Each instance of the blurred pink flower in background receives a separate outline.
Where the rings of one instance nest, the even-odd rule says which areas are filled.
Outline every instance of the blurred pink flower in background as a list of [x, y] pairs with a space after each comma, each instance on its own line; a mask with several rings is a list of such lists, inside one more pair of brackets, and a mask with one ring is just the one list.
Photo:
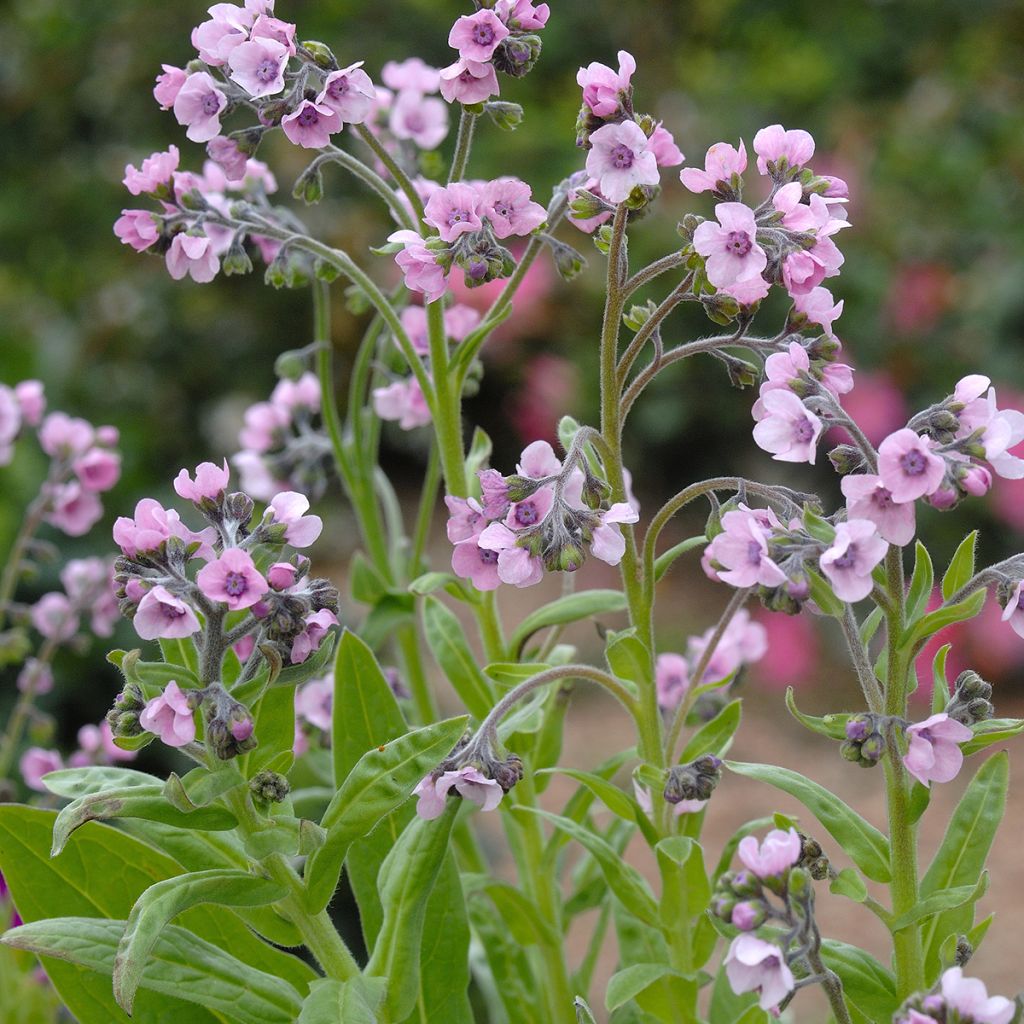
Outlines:
[[[843, 396], [843, 406], [873, 444], [878, 445], [886, 436], [905, 425], [910, 415], [903, 393], [889, 374], [883, 371], [858, 371], [856, 385], [853, 390]], [[827, 443], [832, 444], [850, 440], [846, 431], [838, 428], [829, 432]]]
[[579, 380], [578, 368], [569, 360], [549, 353], [542, 353], [531, 358], [526, 364], [521, 385], [506, 400], [507, 414], [523, 442], [541, 438], [553, 442], [557, 439], [557, 424], [562, 415], [573, 407]]
[[820, 646], [817, 630], [812, 619], [807, 615], [791, 615], [763, 611], [754, 617], [766, 629], [768, 638], [767, 649], [754, 670], [759, 681], [769, 687], [776, 688], [813, 682], [820, 665]]
[[949, 307], [954, 295], [952, 270], [941, 264], [933, 263], [909, 264], [898, 269], [890, 287], [886, 303], [885, 319], [892, 328], [905, 335], [916, 335], [925, 334], [933, 330]]

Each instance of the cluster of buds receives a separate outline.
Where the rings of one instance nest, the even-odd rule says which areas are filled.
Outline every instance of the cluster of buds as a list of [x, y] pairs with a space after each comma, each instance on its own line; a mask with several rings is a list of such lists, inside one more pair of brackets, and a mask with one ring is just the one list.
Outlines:
[[706, 754], [687, 764], [674, 766], [668, 772], [663, 794], [664, 800], [673, 805], [685, 802], [699, 802], [703, 804], [708, 801], [721, 779], [721, 760], [714, 755]]
[[955, 679], [953, 695], [944, 710], [949, 718], [966, 726], [970, 726], [994, 717], [994, 709], [991, 699], [993, 692], [993, 686], [972, 670], [966, 670]]
[[541, 581], [545, 571], [576, 571], [584, 561], [586, 546], [594, 557], [615, 566], [621, 560], [626, 545], [618, 524], [636, 522], [639, 516], [634, 502], [607, 503], [608, 486], [593, 474], [581, 444], [574, 443], [563, 465], [547, 442], [537, 440], [523, 450], [516, 474], [505, 478], [493, 468], [479, 472], [483, 501], [447, 496], [449, 540], [453, 543], [452, 570], [480, 590], [493, 590], [503, 583], [525, 588]]
[[431, 820], [440, 816], [444, 811], [448, 798], [453, 796], [470, 800], [486, 811], [494, 810], [509, 791], [522, 779], [524, 770], [522, 762], [516, 754], [510, 754], [503, 758], [497, 756], [487, 735], [482, 731], [475, 736], [465, 736], [442, 763], [418, 783], [412, 793], [418, 797], [416, 812], [422, 819]]
[[120, 477], [121, 458], [116, 449], [120, 435], [114, 426], [94, 426], [85, 420], [56, 411], [45, 414], [46, 400], [42, 384], [37, 380], [24, 380], [12, 387], [0, 383], [0, 466], [6, 465], [14, 458], [15, 443], [31, 429], [36, 431], [38, 444], [51, 461], [47, 476], [33, 507], [35, 514], [69, 536], [77, 537], [86, 534], [102, 516], [103, 510], [99, 495], [115, 486]]
[[886, 751], [886, 735], [889, 719], [885, 716], [869, 713], [862, 713], [850, 717], [845, 726], [846, 739], [840, 748], [842, 757], [848, 761], [859, 764], [863, 767], [872, 767], [878, 764]]
[[905, 1001], [893, 1018], [895, 1024], [1008, 1024], [1019, 1019], [1021, 1010], [1021, 999], [1011, 1000], [1001, 996], [989, 996], [985, 984], [980, 980], [964, 976], [963, 967], [972, 953], [969, 945], [963, 940], [958, 945], [957, 964], [946, 969], [933, 989], [927, 993], [918, 994]]

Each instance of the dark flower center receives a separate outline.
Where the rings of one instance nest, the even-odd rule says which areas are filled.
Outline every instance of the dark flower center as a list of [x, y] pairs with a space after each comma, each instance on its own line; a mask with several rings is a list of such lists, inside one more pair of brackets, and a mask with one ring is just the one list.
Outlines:
[[228, 572], [225, 578], [224, 588], [226, 593], [231, 597], [238, 597], [246, 592], [248, 584], [244, 575], [236, 572]]
[[834, 564], [835, 568], [846, 569], [850, 568], [854, 565], [856, 556], [856, 549], [854, 545], [850, 545], [844, 553], [835, 560]]
[[310, 127], [316, 125], [319, 121], [319, 113], [311, 106], [306, 106], [300, 114], [297, 120], [300, 126], [305, 127]]
[[453, 226], [458, 223], [464, 223], [469, 221], [471, 215], [469, 211], [465, 210], [453, 209], [449, 214], [447, 220], [448, 226]]
[[742, 257], [747, 255], [751, 251], [752, 243], [750, 237], [745, 231], [730, 231], [726, 239], [726, 249], [734, 255]]
[[472, 35], [473, 41], [479, 45], [486, 46], [491, 44], [494, 39], [494, 31], [492, 26], [487, 24], [478, 24], [473, 28]]
[[208, 116], [216, 114], [220, 110], [219, 99], [219, 93], [212, 91], [203, 96], [202, 107], [203, 113]]
[[760, 544], [756, 541], [750, 541], [748, 544], [748, 553], [747, 557], [749, 562], [756, 565], [762, 560], [763, 554]]
[[498, 560], [498, 552], [487, 549], [478, 548], [480, 560], [482, 564], [487, 565], [495, 564]]
[[258, 80], [265, 83], [271, 81], [277, 76], [278, 70], [277, 62], [270, 58], [265, 58], [258, 66], [254, 74]]
[[613, 166], [618, 169], [629, 169], [632, 165], [634, 161], [635, 155], [632, 149], [622, 143], [612, 148], [611, 155]]
[[349, 89], [349, 84], [346, 77], [333, 81], [328, 89], [328, 95], [334, 99], [339, 99], [346, 95]]
[[922, 474], [925, 470], [927, 465], [927, 461], [924, 453], [917, 449], [914, 449], [901, 456], [899, 461], [901, 467], [906, 474], [910, 476], [917, 476]]
[[805, 443], [811, 441], [815, 433], [814, 425], [805, 417], [794, 425], [794, 439], [799, 442]]
[[525, 501], [517, 504], [514, 517], [519, 526], [526, 527], [536, 524], [540, 517], [536, 504], [532, 501]]

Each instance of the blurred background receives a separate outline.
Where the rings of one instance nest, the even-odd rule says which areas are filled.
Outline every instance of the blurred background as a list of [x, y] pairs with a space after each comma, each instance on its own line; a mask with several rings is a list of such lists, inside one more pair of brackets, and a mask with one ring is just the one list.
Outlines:
[[[522, 82], [502, 78], [502, 98], [524, 104], [526, 122], [511, 136], [482, 123], [471, 168], [472, 176], [521, 175], [544, 203], [553, 185], [582, 165], [572, 130], [579, 105], [575, 68], [596, 59], [613, 65], [619, 47], [637, 56], [636, 107], [662, 118], [693, 166], [712, 142], [745, 139], [772, 122], [810, 130], [818, 142], [814, 168], [849, 181], [851, 227], [838, 238], [847, 263], [830, 287], [846, 306], [837, 330], [857, 371], [857, 387], [844, 402], [876, 442], [916, 410], [946, 395], [961, 375], [982, 370], [995, 380], [1002, 404], [1024, 408], [1024, 9], [1018, 0], [844, 0], [684, 0], [556, 2], [537, 68]], [[62, 544], [68, 554], [106, 553], [110, 522], [146, 494], [168, 501], [177, 469], [234, 452], [244, 407], [270, 394], [275, 355], [310, 341], [308, 295], [265, 288], [260, 273], [199, 285], [171, 282], [160, 259], [138, 256], [116, 241], [111, 224], [131, 199], [120, 184], [124, 165], [176, 143], [185, 167], [198, 170], [204, 154], [150, 95], [161, 62], [182, 66], [192, 55], [189, 30], [205, 17], [202, 3], [155, 4], [134, 0], [8, 0], [0, 12], [0, 380], [42, 378], [52, 407], [121, 429], [125, 475], [105, 502], [107, 517], [87, 538]], [[603, 261], [586, 237], [566, 226], [559, 233], [590, 257], [590, 269], [566, 285], [542, 257], [510, 319], [485, 353], [487, 376], [466, 411], [496, 442], [495, 466], [509, 470], [524, 443], [553, 434], [562, 413], [594, 421]], [[840, 497], [831, 468], [775, 464], [750, 441], [752, 393], [732, 390], [718, 364], [691, 361], [666, 371], [634, 410], [626, 446], [639, 498], [648, 513], [680, 484], [724, 469]], [[384, 61], [417, 55], [438, 66], [451, 62], [447, 27], [467, 6], [447, 0], [279, 0], [277, 14], [332, 46], [342, 64], [362, 59], [375, 80]], [[852, 698], [848, 673], [834, 670], [838, 637], [803, 617], [765, 616], [773, 647], [744, 683], [754, 711], [741, 756], [799, 765], [785, 750], [800, 737], [779, 711], [778, 691], [789, 682], [802, 688], [806, 711], [834, 710]], [[950, 513], [918, 512], [938, 567], [944, 564], [967, 528], [981, 527], [980, 556], [988, 563], [1024, 547], [1024, 487], [999, 481], [990, 497]], [[389, 281], [394, 266], [365, 252], [382, 240], [388, 223], [359, 187], [332, 170], [324, 203], [299, 214]], [[952, 637], [954, 669], [970, 665], [999, 685], [997, 713], [1012, 714], [1021, 692], [1024, 643], [1002, 625], [992, 601], [981, 618]], [[118, 685], [98, 643], [88, 655], [61, 655], [55, 691], [45, 699], [67, 746], [81, 723], [98, 720]], [[686, 636], [707, 628], [726, 595], [681, 569], [669, 577], [660, 625], [665, 650], [683, 650]], [[631, 236], [634, 261], [654, 259], [677, 245], [676, 224], [685, 212], [710, 213], [710, 201], [686, 192], [669, 169], [661, 202]], [[0, 471], [0, 552], [5, 550], [46, 463], [24, 443], [14, 464]], [[423, 468], [423, 436], [387, 431], [388, 466], [400, 491], [414, 495]], [[342, 577], [352, 552], [345, 508], [334, 490], [317, 511], [334, 520], [316, 554]], [[259, 154], [279, 175], [282, 203], [304, 165], [301, 152], [274, 136]], [[338, 287], [334, 336], [343, 370], [366, 321], [345, 311]], [[685, 309], [665, 326], [668, 343], [706, 334], [714, 325]], [[55, 565], [21, 591], [25, 601], [54, 587]], [[775, 333], [786, 306], [768, 302], [758, 323]], [[0, 719], [14, 694], [11, 678], [0, 680]], [[677, 525], [678, 537], [703, 531], [700, 517]], [[586, 634], [579, 643], [598, 657], [597, 637]], [[1013, 884], [1006, 874], [997, 884], [1005, 899]], [[441, 568], [448, 552], [438, 542], [434, 561]]]

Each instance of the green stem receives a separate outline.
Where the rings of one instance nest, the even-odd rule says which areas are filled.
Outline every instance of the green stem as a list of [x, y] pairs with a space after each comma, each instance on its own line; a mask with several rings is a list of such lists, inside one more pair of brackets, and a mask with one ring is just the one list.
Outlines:
[[439, 715], [435, 699], [424, 669], [415, 623], [408, 623], [397, 630], [396, 639], [405, 669], [406, 678], [420, 724], [426, 725], [438, 721]]
[[462, 426], [461, 391], [449, 371], [447, 340], [443, 320], [443, 305], [440, 301], [427, 304], [431, 370], [435, 395], [433, 414], [436, 437], [447, 493], [459, 497], [468, 497], [468, 484], [466, 476]]
[[331, 145], [326, 148], [322, 156], [313, 162], [334, 162], [344, 167], [383, 200], [400, 226], [410, 230], [418, 230], [409, 211], [385, 180], [360, 160], [340, 148]]
[[13, 543], [0, 579], [0, 629], [5, 625], [10, 603], [14, 596], [22, 569], [22, 560], [26, 549], [40, 525], [49, 505], [49, 501], [42, 490], [29, 505], [18, 533]]
[[376, 137], [365, 125], [358, 125], [354, 126], [356, 132], [387, 169], [408, 200], [418, 221], [422, 222], [424, 213], [423, 204], [410, 178], [401, 168]]
[[[30, 716], [37, 693], [36, 689], [38, 676], [33, 676], [26, 688], [21, 692], [7, 722], [3, 736], [0, 740], [0, 780], [7, 778], [12, 766], [26, 724]], [[56, 638], [48, 638], [41, 647], [36, 659], [40, 666], [50, 665], [59, 643]]]
[[424, 553], [429, 534], [437, 497], [438, 486], [440, 481], [440, 464], [437, 444], [431, 444], [420, 497], [409, 564], [410, 578], [421, 573]]
[[463, 179], [468, 163], [475, 125], [478, 115], [469, 112], [466, 107], [462, 107], [456, 143], [456, 147], [448, 177], [448, 183], [458, 182]]
[[503, 661], [506, 657], [506, 642], [500, 616], [498, 612], [496, 592], [492, 591], [482, 593], [480, 604], [476, 610], [478, 623], [486, 657], [493, 662]]

